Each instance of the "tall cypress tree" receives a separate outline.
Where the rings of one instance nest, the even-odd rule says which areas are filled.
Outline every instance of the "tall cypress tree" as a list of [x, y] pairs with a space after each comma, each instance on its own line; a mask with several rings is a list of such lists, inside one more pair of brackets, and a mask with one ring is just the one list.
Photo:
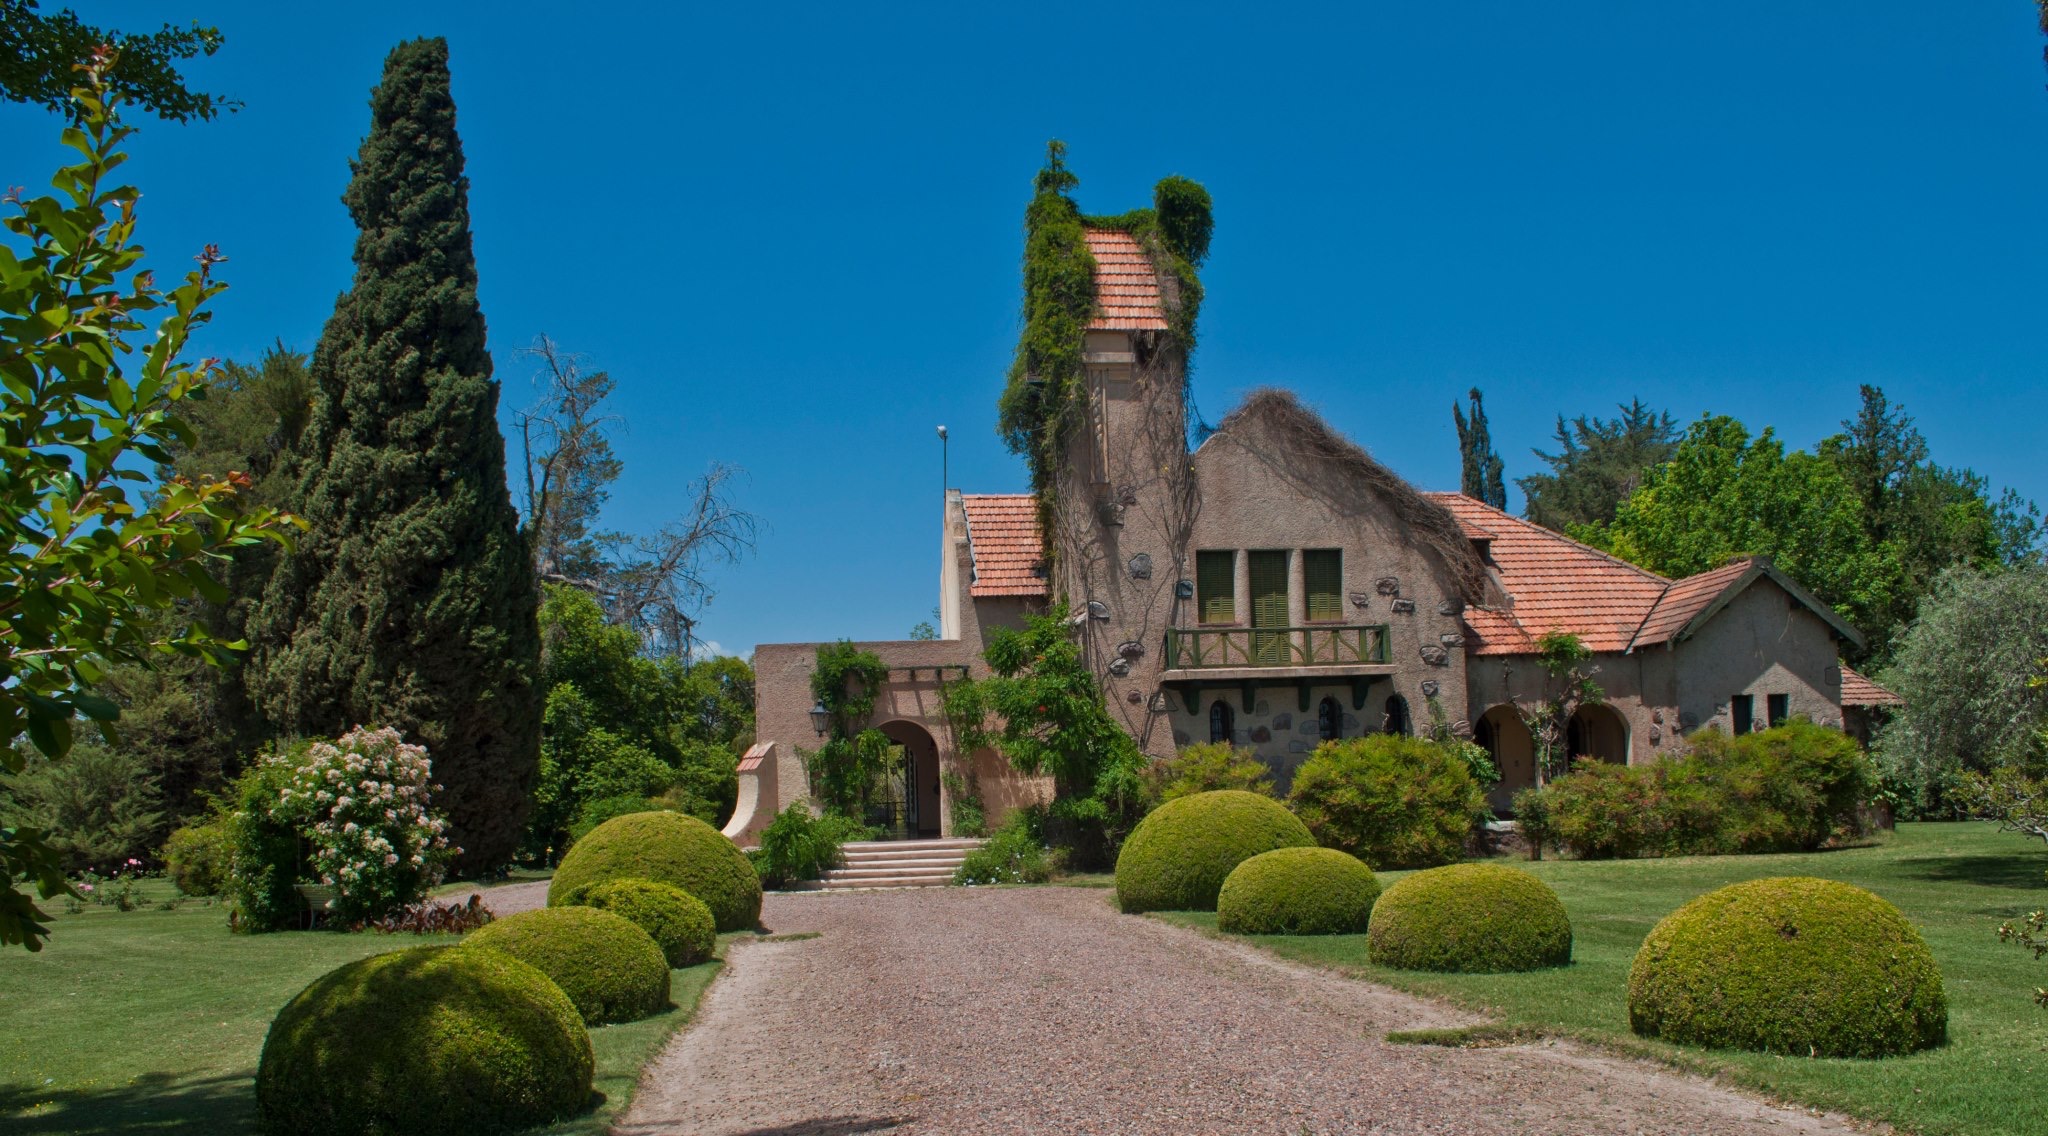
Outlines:
[[1461, 493], [1498, 509], [1505, 509], [1506, 499], [1503, 478], [1504, 463], [1492, 447], [1480, 390], [1475, 387], [1469, 392], [1471, 411], [1469, 419], [1454, 401], [1453, 410], [1461, 451]]
[[339, 298], [313, 355], [314, 408], [300, 444], [293, 506], [312, 526], [298, 548], [272, 575], [256, 622], [250, 686], [271, 724], [282, 734], [331, 735], [356, 724], [393, 725], [428, 748], [464, 870], [490, 869], [512, 857], [522, 828], [537, 767], [541, 700], [534, 690], [538, 665], [537, 590], [508, 489], [470, 231], [467, 193], [444, 39], [405, 42], [392, 51], [371, 101], [373, 117], [343, 200], [359, 228], [352, 287]]

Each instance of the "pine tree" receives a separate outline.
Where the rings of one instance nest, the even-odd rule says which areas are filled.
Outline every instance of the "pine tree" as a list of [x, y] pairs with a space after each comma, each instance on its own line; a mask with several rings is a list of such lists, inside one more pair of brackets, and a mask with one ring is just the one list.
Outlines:
[[355, 725], [391, 725], [428, 747], [464, 872], [488, 869], [508, 861], [517, 846], [537, 768], [539, 730], [537, 588], [509, 494], [469, 226], [467, 194], [444, 39], [421, 39], [394, 48], [371, 100], [373, 120], [343, 199], [359, 228], [352, 286], [338, 301], [314, 354], [315, 407], [297, 450], [298, 476], [293, 505], [312, 525], [302, 545], [273, 573], [257, 620], [250, 686], [266, 715], [281, 734], [333, 735]]
[[1461, 449], [1461, 493], [1498, 509], [1506, 509], [1506, 497], [1503, 479], [1503, 461], [1492, 447], [1480, 389], [1474, 387], [1469, 393], [1471, 411], [1469, 419], [1454, 401], [1453, 412]]

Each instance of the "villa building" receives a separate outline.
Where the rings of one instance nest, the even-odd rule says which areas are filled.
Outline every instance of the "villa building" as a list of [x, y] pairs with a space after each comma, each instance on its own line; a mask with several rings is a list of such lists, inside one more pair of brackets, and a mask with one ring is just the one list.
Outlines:
[[[1594, 653], [1587, 665], [1606, 699], [1575, 714], [1566, 741], [1573, 755], [1616, 763], [1648, 761], [1700, 727], [1744, 733], [1796, 715], [1852, 731], [1892, 696], [1839, 663], [1842, 643], [1861, 643], [1857, 629], [1761, 557], [1679, 580], [1666, 579], [1458, 494], [1418, 492], [1281, 390], [1256, 391], [1191, 452], [1187, 443], [1184, 362], [1171, 347], [1166, 308], [1175, 282], [1130, 234], [1090, 229], [1086, 238], [1096, 265], [1097, 314], [1085, 333], [1086, 426], [1074, 430], [1057, 481], [1054, 548], [1046, 546], [1032, 496], [946, 493], [941, 538], [939, 639], [859, 643], [891, 668], [871, 722], [905, 750], [902, 820], [913, 835], [948, 834], [947, 770], [978, 789], [991, 820], [1048, 792], [988, 751], [960, 753], [939, 704], [945, 682], [985, 674], [984, 638], [1063, 597], [1111, 712], [1147, 752], [1161, 758], [1190, 743], [1227, 740], [1255, 751], [1282, 787], [1319, 742], [1373, 731], [1426, 731], [1434, 720], [1490, 749], [1503, 772], [1495, 806], [1536, 781], [1533, 742], [1516, 709], [1547, 697], [1535, 641], [1549, 631], [1575, 632]], [[727, 833], [744, 842], [807, 789], [800, 750], [818, 745], [810, 683], [818, 644], [761, 644], [756, 653], [758, 743], [741, 762], [741, 800]]]

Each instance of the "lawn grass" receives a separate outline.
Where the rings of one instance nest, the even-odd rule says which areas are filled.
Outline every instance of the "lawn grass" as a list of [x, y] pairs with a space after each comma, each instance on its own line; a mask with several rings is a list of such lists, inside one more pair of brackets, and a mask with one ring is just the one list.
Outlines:
[[[1574, 920], [1574, 964], [1565, 968], [1514, 975], [1435, 975], [1375, 968], [1366, 962], [1366, 936], [1246, 937], [1273, 952], [1487, 1012], [1503, 1025], [1575, 1037], [1716, 1075], [1785, 1099], [1888, 1122], [1928, 1136], [2038, 1136], [2048, 1128], [2048, 1010], [2033, 1005], [2032, 990], [2048, 983], [2048, 964], [1995, 939], [1997, 924], [2048, 904], [2048, 849], [1982, 824], [1908, 824], [1873, 846], [1817, 854], [1620, 861], [1518, 863], [1555, 887]], [[1879, 1060], [1815, 1059], [1684, 1048], [1634, 1037], [1627, 1029], [1625, 981], [1636, 950], [1655, 922], [1696, 895], [1741, 880], [1784, 875], [1820, 876], [1863, 886], [1898, 906], [1925, 936], [1940, 966], [1950, 1006], [1948, 1045], [1909, 1056]], [[1214, 913], [1164, 913], [1160, 918], [1214, 932]], [[1387, 883], [1407, 873], [1387, 872]]]
[[[0, 1130], [15, 1136], [75, 1136], [135, 1132], [197, 1136], [256, 1132], [252, 1081], [268, 1024], [276, 1011], [313, 979], [353, 959], [411, 946], [455, 942], [457, 937], [310, 932], [247, 936], [228, 932], [222, 908], [187, 899], [173, 911], [146, 909], [123, 913], [103, 906], [54, 917], [50, 943], [38, 955], [11, 948], [0, 956]], [[603, 1133], [630, 1096], [642, 1067], [690, 1016], [721, 963], [716, 960], [672, 973], [672, 1010], [646, 1020], [592, 1029], [599, 1106], [549, 1133]], [[145, 887], [152, 902], [171, 897], [170, 886], [154, 880]], [[733, 936], [720, 936], [721, 955]]]

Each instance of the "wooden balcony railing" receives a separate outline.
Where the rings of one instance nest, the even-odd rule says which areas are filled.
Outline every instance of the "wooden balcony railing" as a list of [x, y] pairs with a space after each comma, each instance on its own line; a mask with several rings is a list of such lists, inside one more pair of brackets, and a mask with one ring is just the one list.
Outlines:
[[1167, 670], [1217, 668], [1319, 666], [1354, 664], [1385, 664], [1390, 662], [1388, 624], [1370, 625], [1330, 625], [1282, 628], [1176, 628], [1167, 630], [1165, 666]]

